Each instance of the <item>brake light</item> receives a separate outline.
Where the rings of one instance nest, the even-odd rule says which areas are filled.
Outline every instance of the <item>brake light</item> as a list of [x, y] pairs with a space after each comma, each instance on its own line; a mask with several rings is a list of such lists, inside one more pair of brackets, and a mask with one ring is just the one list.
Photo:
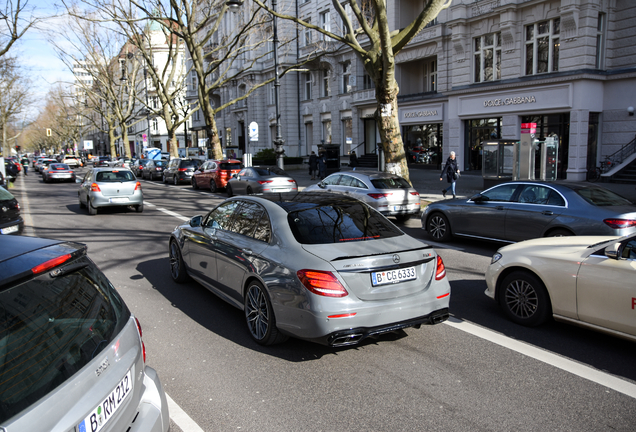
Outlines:
[[444, 264], [442, 258], [438, 254], [437, 259], [437, 265], [435, 277], [435, 280], [439, 280], [443, 279], [446, 275], [445, 265]]
[[410, 192], [410, 194], [414, 196], [418, 196], [420, 195], [419, 192]]
[[72, 254], [65, 254], [67, 255], [60, 256], [47, 261], [32, 268], [31, 270], [33, 274], [37, 274], [42, 273], [64, 263], [72, 258]]
[[634, 227], [636, 226], [636, 220], [622, 219], [605, 219], [603, 222], [607, 225], [613, 229], [618, 229]]
[[288, 182], [296, 184], [296, 181], [292, 179], [288, 180]]
[[145, 345], [142, 338], [143, 334], [141, 326], [139, 320], [135, 317], [137, 328], [141, 340], [142, 346], [143, 360], [145, 364], [146, 361], [146, 354]]
[[96, 183], [92, 183], [90, 188], [91, 192], [101, 192], [101, 190], [97, 184]]
[[137, 190], [141, 190], [141, 186], [140, 182], [136, 182], [135, 189], [134, 188], [135, 192]]
[[262, 180], [257, 182], [260, 184], [264, 184], [271, 183], [274, 181], [270, 180]]
[[310, 291], [315, 294], [330, 297], [344, 297], [348, 295], [348, 293], [332, 272], [326, 271], [322, 271], [305, 269], [297, 271], [297, 276], [304, 286]]
[[187, 171], [189, 169], [185, 168], [178, 168], [178, 171], [183, 172]]
[[378, 199], [387, 197], [391, 195], [390, 193], [369, 193], [367, 195], [374, 199]]

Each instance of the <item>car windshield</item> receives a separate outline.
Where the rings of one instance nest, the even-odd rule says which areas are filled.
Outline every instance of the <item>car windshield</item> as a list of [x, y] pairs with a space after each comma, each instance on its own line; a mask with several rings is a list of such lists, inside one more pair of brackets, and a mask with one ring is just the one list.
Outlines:
[[33, 404], [77, 373], [109, 345], [126, 323], [130, 314], [115, 289], [86, 257], [68, 265], [78, 270], [53, 278], [50, 271], [36, 278], [0, 292], [0, 385], [0, 424]]
[[575, 189], [576, 193], [589, 203], [595, 206], [618, 206], [633, 205], [630, 201], [615, 193], [609, 190], [601, 188], [588, 188]]
[[14, 199], [14, 196], [8, 191], [2, 187], [0, 187], [0, 201], [10, 200]]
[[259, 175], [264, 176], [268, 176], [274, 174], [284, 176], [288, 176], [288, 174], [283, 170], [277, 167], [268, 167], [256, 168], [255, 166], [254, 171], [257, 172]]
[[243, 165], [240, 163], [220, 163], [220, 169], [225, 170], [239, 170], [243, 168]]
[[411, 188], [411, 185], [404, 179], [400, 177], [390, 177], [388, 178], [383, 178], [371, 179], [371, 182], [375, 188], [380, 189], [406, 189]]
[[378, 212], [362, 203], [347, 202], [328, 205], [318, 206], [288, 213], [288, 222], [297, 241], [302, 244], [329, 244], [356, 241], [364, 241], [401, 236], [402, 232]]
[[96, 182], [114, 182], [131, 181], [135, 180], [134, 175], [129, 171], [122, 171], [114, 170], [112, 171], [102, 171], [97, 173], [96, 178]]

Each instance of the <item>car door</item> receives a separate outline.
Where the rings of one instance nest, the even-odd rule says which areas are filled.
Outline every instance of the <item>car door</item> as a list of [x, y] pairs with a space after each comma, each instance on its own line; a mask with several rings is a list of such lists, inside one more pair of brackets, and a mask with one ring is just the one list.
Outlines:
[[264, 225], [269, 228], [269, 221], [264, 208], [258, 203], [247, 201], [242, 201], [240, 206], [234, 212], [232, 225], [226, 230], [220, 230], [216, 233], [218, 238], [217, 259], [218, 282], [226, 293], [242, 305], [243, 301], [243, 287], [247, 274], [258, 273], [253, 264], [268, 245], [269, 236], [264, 242], [262, 235]]
[[342, 187], [338, 186], [340, 178], [342, 177], [342, 174], [332, 174], [324, 179], [321, 183], [324, 187], [324, 190], [330, 192], [341, 193], [343, 192]]
[[523, 185], [518, 194], [518, 198], [510, 205], [506, 215], [505, 228], [505, 236], [507, 240], [518, 241], [534, 238], [542, 237], [547, 226], [558, 216], [562, 213], [565, 208], [565, 199], [555, 190], [544, 185], [534, 184], [531, 183]]
[[619, 251], [620, 256], [616, 258], [608, 258], [602, 251], [594, 253], [582, 262], [577, 277], [577, 309], [579, 319], [585, 322], [636, 336], [636, 285], [634, 281], [636, 274], [636, 236], [632, 236], [622, 241]]
[[480, 194], [483, 199], [471, 199], [462, 205], [462, 209], [456, 210], [452, 215], [451, 224], [454, 233], [496, 239], [505, 239], [505, 222], [508, 209], [515, 196], [519, 184], [511, 183], [499, 185], [485, 191]]
[[246, 194], [246, 189], [250, 179], [253, 178], [254, 174], [252, 168], [245, 168], [241, 170], [231, 182], [232, 189], [233, 193], [238, 194]]
[[90, 189], [92, 182], [93, 171], [91, 168], [85, 175], [80, 185], [79, 192], [80, 196], [79, 201], [85, 204], [88, 202], [88, 192]]

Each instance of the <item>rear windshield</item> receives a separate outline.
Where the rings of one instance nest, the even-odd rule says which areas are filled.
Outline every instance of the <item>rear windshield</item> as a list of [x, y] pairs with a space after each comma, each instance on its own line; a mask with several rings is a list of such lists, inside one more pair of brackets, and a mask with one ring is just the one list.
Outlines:
[[243, 165], [240, 163], [220, 163], [220, 169], [225, 170], [239, 170], [243, 168]]
[[196, 168], [201, 164], [200, 161], [192, 160], [183, 160], [180, 162], [180, 166], [183, 167], [189, 167]]
[[601, 188], [583, 188], [574, 191], [589, 203], [596, 206], [618, 206], [631, 205], [632, 203], [625, 198], [609, 190]]
[[375, 188], [380, 189], [406, 189], [411, 188], [411, 185], [404, 179], [400, 177], [392, 177], [388, 178], [371, 179], [371, 182]]
[[0, 187], [0, 201], [10, 200], [14, 199], [14, 196], [8, 191], [2, 187]]
[[98, 172], [96, 176], [96, 181], [101, 182], [113, 182], [132, 181], [136, 179], [133, 174], [129, 171], [121, 171], [113, 170], [115, 171]]
[[288, 174], [283, 170], [277, 167], [267, 167], [263, 168], [254, 168], [254, 169], [259, 175], [264, 176], [268, 176], [274, 174], [282, 176], [288, 176]]
[[365, 241], [399, 236], [403, 234], [399, 229], [385, 218], [378, 212], [364, 204], [348, 202], [310, 208], [292, 212], [288, 214], [288, 222], [297, 241], [302, 244], [330, 244], [354, 241]]
[[68, 165], [66, 164], [61, 164], [57, 163], [59, 164], [50, 164], [50, 168], [54, 170], [68, 170], [70, 169]]
[[48, 394], [75, 374], [105, 350], [126, 324], [130, 313], [112, 285], [88, 258], [83, 257], [67, 266], [79, 269], [53, 279], [48, 272], [34, 279], [0, 292], [0, 420], [1, 424]]
[[154, 165], [157, 166], [166, 166], [166, 162], [162, 160], [156, 160], [155, 162], [154, 160]]

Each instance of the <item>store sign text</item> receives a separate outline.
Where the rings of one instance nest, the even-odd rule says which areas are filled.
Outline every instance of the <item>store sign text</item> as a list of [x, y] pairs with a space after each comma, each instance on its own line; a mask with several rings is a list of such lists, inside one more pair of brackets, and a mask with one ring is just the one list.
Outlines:
[[529, 103], [535, 103], [536, 101], [535, 96], [530, 96], [528, 97], [516, 97], [500, 99], [486, 100], [484, 102], [484, 107], [490, 107], [511, 105], [515, 105]]
[[405, 112], [404, 114], [404, 118], [429, 117], [427, 116], [437, 116], [438, 114], [437, 110], [428, 110], [426, 111]]

